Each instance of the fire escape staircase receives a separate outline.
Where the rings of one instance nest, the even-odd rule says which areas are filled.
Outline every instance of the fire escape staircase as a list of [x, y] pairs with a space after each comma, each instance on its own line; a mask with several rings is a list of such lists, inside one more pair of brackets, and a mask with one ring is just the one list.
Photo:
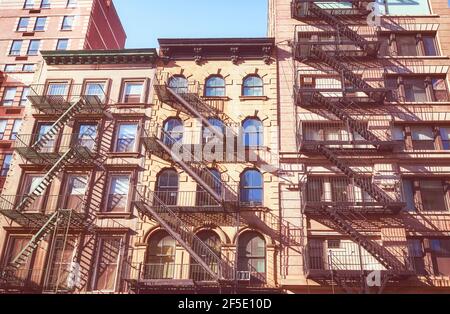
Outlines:
[[48, 141], [49, 141], [61, 131], [67, 123], [75, 117], [81, 111], [85, 104], [81, 98], [69, 107], [50, 128], [48, 132], [45, 134], [32, 145], [32, 149], [38, 151], [42, 149]]
[[366, 192], [375, 200], [381, 204], [390, 212], [396, 214], [400, 212], [405, 206], [405, 204], [396, 200], [389, 195], [382, 189], [372, 182], [370, 178], [366, 178], [362, 177], [359, 173], [354, 170], [345, 162], [340, 159], [335, 151], [323, 145], [319, 145], [318, 150], [331, 162], [339, 169], [348, 177], [354, 180], [355, 184], [359, 186], [362, 190]]
[[356, 243], [360, 245], [368, 252], [378, 260], [378, 262], [386, 268], [387, 272], [391, 272], [392, 274], [403, 275], [409, 274], [410, 272], [409, 266], [406, 261], [401, 261], [398, 257], [393, 254], [387, 249], [375, 241], [372, 241], [368, 239], [353, 227], [347, 220], [343, 213], [339, 213], [336, 211], [327, 211], [326, 213], [329, 218], [333, 221], [338, 228], [340, 232], [346, 234]]
[[22, 250], [6, 267], [3, 271], [2, 277], [7, 280], [17, 270], [24, 265], [33, 253], [37, 248], [40, 242], [44, 240], [56, 227], [60, 218], [61, 212], [57, 211], [51, 215], [47, 221], [42, 227], [32, 238], [28, 243]]
[[354, 86], [356, 90], [362, 91], [368, 95], [372, 99], [378, 102], [382, 102], [385, 99], [387, 92], [386, 90], [373, 87], [369, 84], [363, 79], [355, 74], [352, 70], [349, 70], [348, 66], [342, 62], [342, 60], [328, 54], [321, 48], [314, 44], [311, 49], [312, 53], [322, 61], [331, 67], [337, 72], [343, 75], [344, 78]]
[[[148, 140], [152, 143], [147, 143], [147, 147], [149, 151], [168, 161], [174, 162], [190, 176], [216, 201], [223, 205], [225, 210], [230, 211], [235, 211], [237, 207], [238, 196], [232, 187], [218, 178], [210, 171], [208, 166], [202, 161], [197, 159], [191, 152], [185, 152], [180, 156], [174, 151], [173, 147], [176, 145], [181, 145], [168, 133], [161, 129], [165, 141], [155, 136], [150, 136]], [[160, 153], [155, 147], [155, 143], [161, 149]], [[174, 144], [169, 146], [166, 141]], [[183, 160], [183, 157], [187, 157], [188, 161]]]
[[344, 36], [353, 41], [355, 45], [366, 51], [369, 55], [373, 56], [377, 54], [379, 47], [377, 43], [373, 43], [367, 40], [349, 27], [348, 25], [332, 14], [324, 10], [314, 3], [309, 3], [309, 8], [310, 12], [331, 26], [342, 36]]
[[310, 104], [316, 106], [321, 106], [325, 108], [332, 113], [338, 118], [349, 126], [351, 130], [357, 133], [369, 143], [373, 145], [379, 149], [390, 149], [394, 143], [382, 140], [376, 135], [367, 128], [367, 124], [361, 121], [355, 119], [345, 110], [348, 108], [358, 108], [357, 104], [353, 103], [351, 100], [342, 98], [336, 102], [329, 101], [326, 97], [319, 93], [315, 92], [312, 94]]
[[78, 153], [77, 148], [72, 146], [67, 152], [63, 154], [57, 162], [53, 165], [40, 182], [33, 190], [33, 191], [24, 197], [23, 199], [15, 209], [15, 211], [21, 212], [25, 210], [40, 196], [43, 194], [43, 193], [51, 183], [56, 176], [62, 171], [63, 171], [70, 162]]
[[[137, 193], [138, 199], [134, 203], [140, 213], [152, 219], [154, 219], [180, 244], [188, 251], [191, 256], [211, 277], [212, 281], [225, 282], [233, 281], [235, 276], [233, 267], [230, 261], [225, 260], [210, 249], [201, 239], [197, 237], [183, 221], [168, 207], [167, 207], [159, 197], [148, 189], [144, 189], [143, 192]], [[157, 206], [150, 206], [152, 204]]]

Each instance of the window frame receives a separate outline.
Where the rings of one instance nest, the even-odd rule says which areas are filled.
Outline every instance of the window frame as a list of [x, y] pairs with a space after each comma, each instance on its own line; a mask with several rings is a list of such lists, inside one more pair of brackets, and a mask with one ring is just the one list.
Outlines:
[[[256, 74], [252, 74], [247, 76], [243, 79], [242, 85], [242, 89], [241, 93], [242, 97], [263, 97], [265, 96], [264, 89], [264, 82], [262, 78], [258, 75]], [[252, 80], [253, 79], [257, 79], [260, 81], [261, 85], [249, 85], [248, 81]], [[254, 90], [258, 90], [261, 92], [255, 94]], [[253, 91], [250, 93], [248, 92]]]
[[[106, 194], [104, 206], [102, 206], [102, 210], [101, 214], [112, 215], [125, 215], [123, 214], [129, 215], [131, 212], [132, 193], [133, 189], [132, 187], [134, 175], [133, 171], [125, 172], [118, 172], [108, 173], [107, 189], [105, 190]], [[128, 177], [128, 192], [125, 197], [127, 197], [125, 206], [124, 211], [115, 211], [109, 209], [110, 197], [117, 194], [111, 194], [112, 184], [114, 178], [118, 178], [121, 177]], [[126, 194], [121, 194], [119, 195], [123, 196]]]

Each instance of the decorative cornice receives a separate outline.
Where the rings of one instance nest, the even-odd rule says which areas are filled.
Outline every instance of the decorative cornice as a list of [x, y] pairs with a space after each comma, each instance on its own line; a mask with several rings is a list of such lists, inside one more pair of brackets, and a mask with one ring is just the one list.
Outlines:
[[122, 50], [83, 50], [61, 51], [42, 51], [41, 54], [48, 65], [68, 65], [91, 64], [152, 64], [156, 63], [158, 57], [156, 49], [126, 49]]

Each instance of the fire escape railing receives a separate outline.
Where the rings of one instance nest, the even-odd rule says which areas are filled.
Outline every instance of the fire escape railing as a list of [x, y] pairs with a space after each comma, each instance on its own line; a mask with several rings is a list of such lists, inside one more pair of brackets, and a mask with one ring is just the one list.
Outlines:
[[[361, 114], [354, 114], [365, 110], [359, 105], [369, 103], [373, 106], [382, 105], [388, 93], [386, 89], [373, 86], [366, 81], [363, 71], [355, 70], [352, 66], [358, 58], [376, 58], [380, 47], [375, 30], [369, 36], [360, 34], [343, 19], [353, 16], [356, 20], [369, 13], [365, 9], [365, 3], [358, 1], [350, 1], [352, 6], [344, 7], [333, 7], [321, 2], [295, 0], [292, 4], [292, 15], [299, 20], [308, 19], [324, 22], [330, 27], [320, 31], [311, 31], [315, 26], [300, 26], [296, 28], [293, 50], [294, 60], [313, 65], [324, 65], [336, 72], [336, 76], [340, 77], [341, 86], [317, 86], [314, 77], [295, 82], [295, 101], [298, 106], [310, 111], [323, 110], [337, 119], [328, 123], [339, 123], [345, 127], [347, 134], [338, 132], [328, 138], [324, 135], [327, 130], [323, 127], [311, 137], [303, 130], [298, 130], [300, 151], [307, 153], [318, 153], [322, 155], [345, 175], [344, 179], [334, 178], [330, 181], [308, 175], [307, 182], [302, 185], [303, 212], [309, 215], [326, 217], [340, 233], [347, 235], [387, 270], [399, 274], [412, 274], [408, 264], [402, 257], [397, 256], [375, 241], [368, 238], [353, 226], [351, 221], [369, 214], [396, 215], [406, 206], [402, 199], [401, 186], [393, 183], [393, 188], [388, 191], [378, 186], [371, 173], [362, 170], [353, 162], [348, 162], [354, 158], [364, 156], [369, 160], [372, 155], [385, 151], [392, 151], [398, 143], [391, 140], [388, 133], [382, 134], [373, 131], [368, 122], [361, 120]], [[297, 127], [303, 127], [301, 121]]]
[[170, 207], [165, 205], [164, 201], [159, 197], [158, 193], [152, 192], [147, 186], [136, 186], [134, 193], [134, 199], [133, 203], [139, 213], [150, 218], [155, 220], [176, 240], [190, 253], [192, 257], [214, 281], [234, 281], [235, 277], [235, 264], [222, 254], [215, 252], [199, 238], [195, 234], [191, 227], [185, 224], [181, 218]]

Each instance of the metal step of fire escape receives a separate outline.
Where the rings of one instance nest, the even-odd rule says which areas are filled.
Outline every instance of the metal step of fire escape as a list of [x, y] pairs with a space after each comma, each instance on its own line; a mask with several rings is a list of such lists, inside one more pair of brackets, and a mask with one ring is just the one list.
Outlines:
[[38, 151], [42, 149], [45, 145], [49, 141], [57, 135], [59, 131], [63, 129], [67, 122], [68, 122], [83, 109], [84, 103], [82, 99], [80, 99], [76, 102], [62, 114], [56, 122], [52, 125], [47, 133], [46, 133], [32, 145], [32, 148]]
[[177, 93], [173, 88], [167, 87], [168, 92], [193, 115], [200, 120], [201, 120], [202, 124], [206, 127], [221, 140], [224, 140], [224, 136], [223, 131], [212, 125], [208, 119], [219, 116], [223, 119], [225, 124], [235, 123], [229, 116], [222, 112], [220, 114], [203, 101], [197, 94], [191, 93]]
[[58, 223], [60, 213], [57, 211], [51, 215], [47, 221], [42, 227], [32, 238], [28, 243], [22, 250], [6, 267], [2, 275], [4, 277], [8, 277], [9, 274], [13, 273], [22, 266], [26, 263], [29, 258], [37, 248], [40, 242], [55, 229]]
[[312, 52], [321, 60], [330, 66], [336, 71], [344, 76], [356, 89], [364, 92], [371, 98], [377, 101], [384, 101], [385, 96], [386, 92], [373, 87], [360, 77], [356, 75], [353, 71], [349, 70], [348, 66], [340, 61], [336, 58], [329, 55], [321, 48], [316, 45], [311, 48]]
[[357, 105], [350, 102], [346, 100], [341, 100], [338, 104], [330, 101], [324, 96], [319, 93], [314, 93], [311, 103], [323, 106], [329, 111], [333, 113], [337, 117], [344, 122], [348, 124], [352, 131], [356, 132], [369, 142], [374, 143], [382, 143], [381, 139], [380, 139], [372, 132], [368, 129], [366, 124], [351, 117], [339, 104], [349, 107], [357, 108]]
[[[179, 155], [159, 138], [155, 137], [154, 140], [165, 153], [172, 157], [170, 159], [178, 165], [190, 176], [209, 194], [218, 202], [224, 206], [226, 210], [235, 210], [238, 197], [234, 189], [225, 182], [216, 177], [202, 160], [198, 160], [191, 152], [185, 151], [180, 155]], [[178, 142], [169, 134], [163, 130], [162, 131], [164, 138], [172, 143]], [[183, 157], [187, 157], [187, 161], [183, 160]]]
[[376, 56], [379, 47], [378, 43], [371, 42], [350, 28], [349, 26], [334, 15], [325, 10], [321, 8], [315, 3], [309, 3], [310, 7], [309, 8], [310, 12], [312, 13], [328, 24], [332, 27], [342, 36], [344, 36], [353, 41], [356, 46], [366, 51], [368, 55], [372, 56]]
[[42, 194], [52, 182], [55, 177], [62, 171], [63, 171], [70, 161], [76, 154], [76, 147], [72, 147], [65, 153], [56, 162], [46, 174], [38, 185], [34, 189], [34, 190], [27, 195], [20, 203], [15, 209], [15, 210], [20, 212], [25, 210], [27, 208], [34, 202], [36, 198], [42, 195]]
[[406, 265], [384, 247], [376, 242], [368, 239], [364, 235], [359, 232], [352, 226], [346, 220], [341, 214], [335, 211], [326, 211], [326, 215], [334, 222], [339, 229], [339, 231], [350, 236], [353, 241], [360, 245], [369, 253], [375, 258], [389, 271], [407, 272], [408, 270], [407, 265]]
[[[180, 244], [188, 251], [191, 256], [213, 279], [213, 281], [229, 281], [234, 280], [234, 272], [230, 262], [224, 260], [220, 257], [207, 245], [191, 231], [189, 227], [168, 207], [159, 199], [157, 195], [149, 190], [147, 190], [143, 193], [139, 193], [139, 200], [134, 203], [140, 213], [152, 219], [154, 219]], [[148, 205], [153, 203], [153, 206]]]
[[318, 145], [318, 151], [320, 152], [331, 162], [347, 176], [352, 179], [354, 179], [355, 184], [357, 185], [371, 196], [375, 200], [381, 203], [388, 208], [392, 207], [393, 210], [401, 210], [403, 205], [389, 195], [382, 189], [373, 183], [370, 178], [364, 178], [354, 170], [346, 163], [340, 159], [334, 151], [328, 148], [323, 145]]

